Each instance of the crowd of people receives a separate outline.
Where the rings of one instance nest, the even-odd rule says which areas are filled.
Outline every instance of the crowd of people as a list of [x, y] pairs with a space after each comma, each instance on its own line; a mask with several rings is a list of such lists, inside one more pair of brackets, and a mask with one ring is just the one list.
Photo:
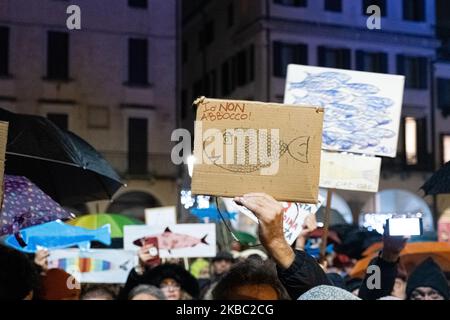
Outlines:
[[285, 239], [283, 229], [283, 206], [269, 195], [261, 193], [252, 193], [235, 198], [236, 202], [252, 211], [259, 220], [259, 238], [262, 246], [261, 250], [255, 250], [246, 255], [241, 255], [237, 252], [220, 251], [211, 261], [204, 259], [195, 259], [187, 270], [181, 261], [167, 261], [158, 265], [149, 264], [149, 249], [144, 245], [138, 252], [139, 264], [131, 270], [125, 285], [87, 284], [80, 285], [71, 275], [60, 269], [47, 269], [48, 251], [39, 251], [31, 258], [11, 248], [0, 245], [0, 300], [10, 299], [45, 300], [193, 300], [201, 299], [210, 300], [385, 300], [448, 300], [450, 296], [449, 284], [448, 280], [436, 261], [430, 258], [423, 261], [409, 275], [400, 264], [400, 253], [406, 245], [407, 238], [383, 236], [383, 247], [378, 256], [370, 262], [371, 269], [379, 270], [379, 278], [373, 279], [378, 275], [367, 272], [364, 279], [349, 277], [349, 271], [353, 264], [352, 260], [344, 257], [324, 259], [319, 260], [305, 250], [306, 239], [318, 229], [313, 215], [305, 221], [303, 231], [294, 245], [289, 245]]

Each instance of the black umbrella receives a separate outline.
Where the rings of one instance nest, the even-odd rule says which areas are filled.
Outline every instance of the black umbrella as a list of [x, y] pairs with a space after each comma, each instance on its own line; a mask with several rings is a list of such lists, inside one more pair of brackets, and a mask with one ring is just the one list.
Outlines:
[[362, 254], [371, 244], [382, 241], [382, 235], [381, 235], [375, 231], [370, 231], [364, 228], [361, 228], [355, 225], [343, 224], [339, 225], [335, 225], [329, 228], [336, 232], [341, 242], [334, 247], [335, 252], [347, 255], [351, 258], [358, 259], [362, 258]]
[[20, 175], [28, 178], [56, 201], [63, 205], [71, 205], [96, 200], [109, 199], [122, 185], [120, 178], [105, 159], [91, 146], [84, 140], [72, 133], [59, 128], [49, 120], [41, 116], [15, 114], [0, 108], [0, 120], [9, 122], [5, 172], [12, 175]]
[[450, 161], [449, 161], [430, 177], [421, 188], [425, 191], [426, 195], [446, 194], [450, 192]]

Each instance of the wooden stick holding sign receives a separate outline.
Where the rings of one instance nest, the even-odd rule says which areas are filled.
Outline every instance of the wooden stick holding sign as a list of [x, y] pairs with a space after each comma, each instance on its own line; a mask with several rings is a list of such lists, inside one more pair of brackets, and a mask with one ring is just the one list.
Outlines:
[[3, 185], [4, 172], [5, 164], [5, 157], [6, 149], [8, 134], [8, 129], [9, 123], [7, 122], [0, 121], [0, 208], [2, 207], [3, 203], [3, 192], [4, 194]]
[[334, 191], [334, 189], [328, 189], [327, 194], [327, 201], [324, 220], [324, 227], [322, 235], [320, 251], [320, 261], [324, 262], [326, 254], [327, 241], [329, 229], [329, 225], [331, 217], [331, 207], [332, 195]]

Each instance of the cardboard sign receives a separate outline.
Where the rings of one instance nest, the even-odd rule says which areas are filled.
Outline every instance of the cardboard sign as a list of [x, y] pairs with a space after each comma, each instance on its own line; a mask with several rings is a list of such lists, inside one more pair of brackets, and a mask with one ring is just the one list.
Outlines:
[[4, 193], [3, 186], [4, 175], [5, 161], [5, 157], [7, 141], [8, 133], [8, 122], [6, 122], [0, 121], [0, 207], [3, 202], [3, 191]]
[[308, 66], [298, 65], [289, 65], [284, 98], [284, 103], [307, 106], [317, 106], [326, 108], [323, 129], [323, 149], [337, 151], [390, 157], [395, 158], [396, 154], [404, 86], [404, 76]]
[[320, 187], [346, 190], [372, 192], [378, 192], [381, 164], [381, 158], [339, 153], [333, 152], [322, 151], [320, 179]]
[[214, 257], [216, 254], [216, 229], [215, 224], [174, 224], [176, 225], [156, 226], [124, 226], [124, 250], [138, 250], [143, 242], [145, 243], [145, 239], [151, 237], [158, 237], [159, 257], [164, 258], [202, 257]]
[[176, 224], [176, 210], [175, 206], [168, 206], [166, 207], [161, 207], [145, 209], [145, 220], [147, 225], [171, 225]]
[[222, 100], [202, 98], [196, 101], [198, 108], [195, 129], [194, 164], [192, 184], [192, 193], [228, 197], [238, 196], [251, 192], [264, 192], [281, 201], [309, 203], [316, 203], [318, 195], [321, 144], [322, 138], [323, 109], [247, 101]]
[[48, 260], [49, 268], [57, 268], [62, 269], [74, 276], [80, 283], [114, 283], [121, 284], [125, 283], [131, 269], [135, 267], [137, 260], [136, 251], [130, 251], [111, 249], [93, 249], [88, 251], [76, 249], [49, 250], [50, 254]]

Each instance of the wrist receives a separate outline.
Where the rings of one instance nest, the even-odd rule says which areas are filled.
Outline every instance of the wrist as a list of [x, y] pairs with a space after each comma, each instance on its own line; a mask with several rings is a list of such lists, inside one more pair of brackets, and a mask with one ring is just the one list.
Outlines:
[[280, 239], [272, 239], [266, 246], [266, 248], [269, 252], [272, 257], [279, 266], [285, 269], [289, 268], [295, 259], [295, 252], [284, 238]]
[[135, 272], [139, 275], [143, 275], [143, 274], [145, 270], [145, 268], [140, 264], [136, 265], [134, 268]]
[[396, 263], [399, 259], [399, 253], [394, 252], [386, 251], [383, 250], [380, 255], [380, 256], [384, 261], [392, 263]]

